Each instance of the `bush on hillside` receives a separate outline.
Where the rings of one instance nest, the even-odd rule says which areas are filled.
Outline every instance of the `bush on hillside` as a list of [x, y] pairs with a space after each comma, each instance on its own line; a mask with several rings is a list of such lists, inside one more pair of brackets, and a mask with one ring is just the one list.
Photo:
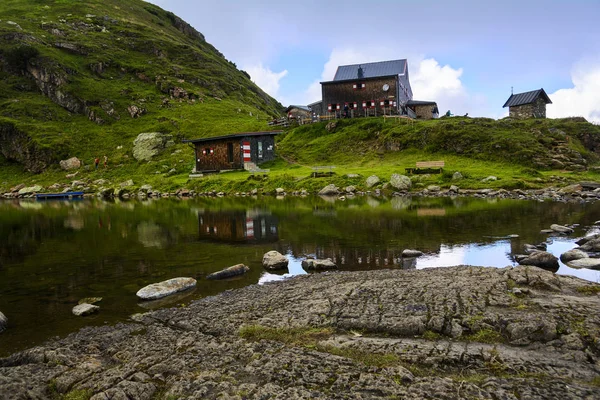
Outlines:
[[9, 68], [15, 71], [20, 72], [27, 70], [27, 65], [30, 60], [35, 58], [39, 56], [39, 52], [36, 48], [29, 46], [25, 45], [21, 45], [10, 49], [5, 52], [4, 57]]

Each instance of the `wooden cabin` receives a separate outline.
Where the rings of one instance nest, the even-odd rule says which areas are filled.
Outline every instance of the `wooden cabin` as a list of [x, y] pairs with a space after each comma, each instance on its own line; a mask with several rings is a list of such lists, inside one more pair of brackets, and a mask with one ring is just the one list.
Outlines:
[[426, 101], [410, 100], [406, 102], [406, 107], [413, 111], [417, 119], [430, 119], [439, 117], [439, 110], [436, 102], [432, 101]]
[[282, 133], [282, 131], [268, 131], [264, 132], [247, 132], [215, 137], [185, 140], [183, 142], [194, 144], [196, 165], [196, 172], [201, 173], [243, 169], [251, 170], [261, 163], [275, 159], [275, 135]]
[[412, 100], [413, 96], [408, 74], [408, 63], [406, 59], [340, 66], [339, 65], [333, 81], [321, 82], [322, 90], [322, 114], [330, 113], [341, 114], [347, 113], [351, 116], [357, 116], [378, 115], [386, 113], [399, 113], [407, 101]]
[[289, 120], [302, 120], [311, 118], [311, 112], [308, 106], [296, 105], [290, 105], [285, 109], [285, 114]]
[[512, 118], [522, 119], [531, 118], [546, 118], [546, 104], [550, 104], [552, 103], [549, 97], [542, 87], [541, 89], [528, 92], [520, 93], [511, 95], [503, 106], [502, 108], [509, 107], [509, 116]]

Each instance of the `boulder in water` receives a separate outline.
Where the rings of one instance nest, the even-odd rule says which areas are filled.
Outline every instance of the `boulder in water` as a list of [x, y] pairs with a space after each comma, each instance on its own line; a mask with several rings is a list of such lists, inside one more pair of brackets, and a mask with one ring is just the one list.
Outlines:
[[84, 316], [92, 314], [96, 312], [101, 308], [99, 307], [91, 304], [83, 303], [73, 307], [72, 312], [75, 316]]
[[523, 259], [519, 260], [519, 264], [523, 265], [527, 265], [534, 266], [550, 270], [558, 270], [559, 266], [558, 262], [558, 258], [552, 254], [548, 252], [542, 251], [538, 251], [531, 254]]
[[334, 269], [338, 266], [330, 259], [307, 259], [303, 260], [301, 264], [304, 269], [309, 270], [319, 270]]
[[250, 268], [243, 264], [238, 264], [233, 266], [232, 266], [219, 271], [213, 273], [207, 276], [207, 279], [215, 280], [222, 279], [230, 278], [231, 277], [245, 274]]
[[185, 277], [178, 277], [161, 282], [149, 285], [139, 290], [136, 294], [141, 300], [152, 300], [164, 297], [192, 288], [196, 286], [196, 279]]
[[273, 250], [264, 254], [262, 262], [264, 267], [270, 270], [274, 270], [287, 268], [289, 262], [287, 258], [279, 252]]
[[411, 249], [405, 249], [404, 251], [403, 249], [402, 256], [404, 258], [412, 258], [419, 257], [423, 255], [423, 252], [417, 250]]
[[560, 260], [564, 263], [568, 263], [568, 262], [585, 258], [588, 258], [589, 256], [587, 253], [579, 249], [572, 249], [560, 255]]

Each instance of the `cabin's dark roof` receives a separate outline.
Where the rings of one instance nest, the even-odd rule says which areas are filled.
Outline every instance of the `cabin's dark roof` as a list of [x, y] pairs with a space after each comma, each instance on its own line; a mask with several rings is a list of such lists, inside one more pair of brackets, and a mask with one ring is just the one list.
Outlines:
[[408, 100], [406, 103], [406, 105], [411, 105], [415, 106], [424, 105], [437, 105], [437, 103], [433, 101], [426, 101], [412, 100]]
[[358, 72], [359, 67], [361, 67], [363, 71], [363, 78], [370, 78], [405, 74], [407, 67], [407, 59], [401, 59], [399, 60], [384, 61], [378, 62], [368, 63], [340, 66], [339, 66], [334, 77], [333, 81], [340, 81], [354, 79], [359, 79]]
[[308, 107], [309, 106], [299, 105], [291, 105], [286, 108], [285, 112], [289, 112], [291, 109], [296, 108], [306, 111], [310, 111]]
[[315, 102], [308, 104], [309, 109], [311, 107], [322, 103], [322, 100], [320, 100]]
[[284, 131], [264, 131], [262, 132], [246, 132], [214, 137], [203, 138], [186, 140], [182, 140], [182, 142], [187, 143], [198, 143], [216, 141], [220, 140], [238, 138], [258, 136], [265, 136], [276, 135], [281, 133]]
[[521, 93], [515, 94], [511, 94], [511, 95], [503, 106], [503, 108], [506, 107], [517, 106], [521, 105], [530, 104], [537, 100], [541, 96], [544, 100], [546, 104], [552, 104], [551, 100], [545, 92], [543, 88], [542, 89]]

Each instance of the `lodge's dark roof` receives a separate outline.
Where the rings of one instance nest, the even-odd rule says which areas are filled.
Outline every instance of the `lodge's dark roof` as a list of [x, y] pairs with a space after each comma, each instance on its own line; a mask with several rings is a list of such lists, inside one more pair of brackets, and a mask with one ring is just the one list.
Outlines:
[[294, 108], [297, 108], [306, 111], [310, 111], [308, 107], [309, 106], [299, 105], [291, 105], [286, 108], [285, 112], [287, 112]]
[[412, 105], [416, 106], [423, 105], [437, 105], [437, 103], [433, 101], [426, 101], [412, 100], [408, 100], [406, 103], [406, 105]]
[[309, 104], [308, 105], [309, 108], [318, 104], [322, 103], [322, 100], [320, 100]]
[[198, 143], [215, 141], [227, 139], [241, 138], [246, 137], [261, 136], [265, 136], [276, 135], [281, 133], [284, 131], [265, 131], [261, 132], [246, 132], [214, 137], [203, 138], [186, 140], [182, 140], [182, 142], [187, 143]]
[[358, 70], [360, 66], [363, 71], [364, 78], [371, 78], [405, 74], [407, 67], [407, 59], [401, 59], [399, 60], [394, 60], [359, 64], [339, 66], [334, 77], [333, 81], [340, 81], [354, 79], [358, 79]]
[[540, 96], [544, 99], [546, 104], [550, 104], [552, 103], [550, 99], [542, 87], [541, 89], [522, 93], [515, 94], [511, 94], [511, 95], [503, 106], [503, 108], [506, 107], [517, 106], [526, 104], [530, 104], [537, 100]]

